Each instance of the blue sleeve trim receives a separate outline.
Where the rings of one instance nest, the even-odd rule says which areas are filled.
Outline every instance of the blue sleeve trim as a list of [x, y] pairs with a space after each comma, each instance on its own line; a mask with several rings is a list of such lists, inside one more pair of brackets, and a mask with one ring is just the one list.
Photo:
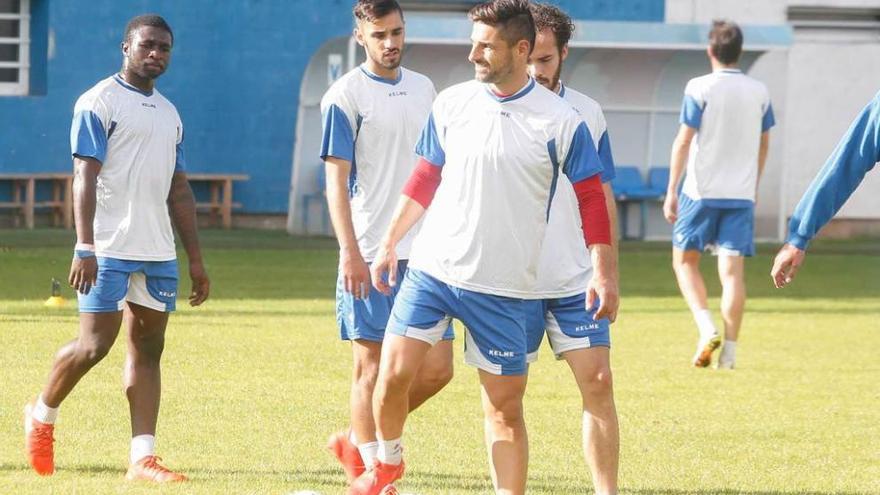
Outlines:
[[320, 156], [322, 160], [330, 156], [342, 159], [351, 162], [354, 158], [354, 149], [355, 135], [350, 122], [344, 112], [337, 105], [333, 104], [323, 113], [322, 118], [323, 133]]
[[107, 136], [103, 124], [98, 116], [92, 110], [84, 110], [75, 114], [72, 122], [70, 138], [71, 142], [71, 151], [74, 156], [94, 158], [103, 163], [106, 157], [107, 145]]
[[585, 123], [581, 122], [575, 130], [567, 156], [563, 164], [563, 173], [568, 177], [572, 184], [576, 183], [595, 175], [602, 173], [603, 167], [588, 129]]
[[559, 162], [556, 147], [556, 142], [554, 138], [547, 143], [548, 154], [549, 154], [553, 170], [553, 175], [547, 205], [545, 219], [549, 222], [551, 208], [558, 184], [559, 172]]
[[176, 156], [174, 172], [186, 172], [186, 162], [184, 149], [183, 145], [183, 141], [182, 141], [176, 145]]
[[441, 166], [445, 165], [445, 151], [441, 145], [437, 131], [434, 117], [432, 112], [429, 117], [427, 122], [416, 145], [415, 153], [434, 165]]
[[794, 234], [790, 234], [786, 242], [787, 243], [803, 251], [807, 249], [810, 239]]
[[775, 118], [772, 106], [772, 104], [768, 104], [768, 106], [763, 116], [762, 121], [762, 132], [766, 132], [776, 124]]
[[880, 94], [858, 116], [830, 156], [799, 202], [793, 214], [789, 225], [790, 229], [789, 242], [802, 249], [839, 210], [862, 181], [866, 173], [871, 170], [880, 159]]
[[616, 177], [616, 171], [611, 149], [610, 139], [606, 130], [600, 138], [597, 152], [603, 168], [601, 176], [601, 181], [604, 183], [608, 183]]
[[680, 123], [687, 125], [689, 127], [696, 129], [700, 129], [704, 105], [699, 104], [691, 95], [685, 95], [682, 106], [680, 118]]

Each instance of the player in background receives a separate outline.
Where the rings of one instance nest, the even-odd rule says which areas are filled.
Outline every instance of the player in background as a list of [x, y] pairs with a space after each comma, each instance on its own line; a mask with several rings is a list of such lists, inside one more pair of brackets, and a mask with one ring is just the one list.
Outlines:
[[574, 185], [584, 224], [585, 234], [597, 254], [596, 290], [602, 302], [597, 317], [614, 317], [617, 306], [617, 283], [611, 258], [610, 227], [599, 175], [602, 169], [587, 126], [566, 102], [528, 77], [527, 63], [536, 35], [527, 0], [496, 0], [476, 5], [468, 14], [473, 23], [470, 60], [474, 65], [477, 79], [450, 87], [438, 96], [416, 149], [421, 158], [401, 198], [372, 269], [374, 285], [385, 293], [395, 289], [400, 276], [395, 271], [399, 243], [424, 214], [424, 223], [414, 243], [409, 269], [403, 278], [388, 327], [374, 399], [380, 448], [374, 469], [355, 480], [347, 492], [351, 495], [371, 495], [396, 492], [392, 483], [404, 474], [401, 439], [407, 414], [409, 388], [428, 352], [441, 338], [450, 317], [460, 318], [466, 328], [466, 361], [479, 369], [492, 478], [497, 493], [520, 494], [525, 492], [527, 465], [527, 436], [522, 414], [522, 398], [525, 390], [527, 341], [524, 323], [529, 306], [525, 298], [535, 291], [538, 256], [552, 196], [559, 174], [565, 174]]
[[800, 200], [790, 221], [790, 229], [788, 239], [777, 255], [771, 272], [771, 276], [777, 288], [782, 288], [793, 280], [804, 260], [809, 242], [828, 221], [836, 214], [862, 181], [866, 173], [873, 169], [880, 160], [880, 93], [878, 93], [854, 120], [850, 127]]
[[[328, 447], [341, 463], [350, 482], [371, 466], [377, 450], [372, 402], [383, 339], [396, 292], [388, 295], [372, 290], [369, 266], [376, 256], [380, 239], [390, 223], [397, 199], [417, 160], [414, 150], [421, 129], [428, 117], [435, 94], [433, 84], [427, 77], [401, 67], [405, 32], [403, 12], [395, 0], [359, 0], [352, 9], [357, 24], [353, 34], [366, 53], [365, 63], [344, 75], [330, 87], [322, 99], [323, 133], [321, 157], [325, 162], [328, 207], [340, 249], [340, 257], [336, 296], [337, 319], [342, 339], [351, 342], [353, 357], [352, 383], [350, 397], [350, 429], [331, 436]], [[447, 325], [443, 341], [430, 352], [411, 392], [409, 404], [414, 409], [445, 386], [452, 377], [452, 328]], [[399, 272], [405, 272], [413, 233], [400, 242]]]
[[[710, 31], [707, 52], [713, 72], [690, 80], [685, 89], [680, 128], [673, 144], [670, 161], [670, 176], [663, 212], [668, 222], [673, 223], [673, 266], [680, 289], [693, 314], [699, 333], [697, 348], [692, 361], [694, 366], [707, 368], [711, 363], [713, 353], [722, 343], [708, 306], [706, 288], [698, 267], [702, 250], [711, 249], [717, 257], [719, 277], [722, 285], [721, 313], [724, 324], [724, 344], [718, 363], [719, 369], [731, 369], [735, 366], [736, 347], [745, 305], [744, 257], [754, 255], [754, 208], [760, 177], [764, 168], [769, 147], [769, 131], [775, 122], [768, 91], [764, 84], [743, 74], [737, 65], [742, 49], [743, 38], [740, 28], [732, 22], [715, 21]], [[678, 186], [686, 165], [687, 171], [680, 199]]]
[[25, 428], [28, 460], [41, 476], [54, 473], [53, 430], [59, 407], [81, 378], [111, 350], [124, 320], [127, 331], [127, 356], [124, 369], [124, 388], [130, 407], [132, 434], [128, 480], [171, 482], [187, 480], [185, 476], [165, 468], [155, 454], [155, 437], [160, 398], [160, 365], [169, 313], [175, 310], [178, 276], [172, 221], [187, 253], [192, 289], [188, 302], [194, 307], [203, 303], [209, 295], [209, 281], [203, 265], [197, 234], [194, 198], [184, 170], [183, 127], [176, 108], [153, 86], [170, 64], [173, 34], [165, 20], [155, 15], [142, 15], [129, 20], [122, 44], [123, 65], [120, 72], [98, 83], [79, 98], [75, 106], [71, 135], [74, 175], [73, 193], [77, 240], [70, 272], [70, 284], [77, 290], [80, 317], [79, 336], [58, 351], [50, 375], [39, 397], [25, 408]]
[[[576, 197], [570, 182], [563, 175], [559, 181], [552, 204], [538, 268], [538, 287], [536, 294], [543, 298], [535, 301], [536, 311], [527, 328], [529, 340], [529, 362], [537, 360], [538, 350], [546, 330], [551, 347], [558, 359], [565, 359], [573, 373], [582, 398], [583, 450], [592, 475], [595, 493], [599, 495], [616, 494], [619, 452], [619, 429], [613, 394], [610, 360], [610, 329], [608, 319], [596, 320], [594, 316], [597, 307], [585, 292], [593, 275], [590, 255], [584, 242]], [[570, 103], [587, 125], [597, 149], [603, 169], [601, 179], [612, 228], [612, 245], [616, 268], [616, 205], [610, 183], [614, 176], [614, 164], [604, 116], [600, 106], [595, 100], [564, 85], [559, 79], [574, 26], [568, 15], [554, 5], [533, 3], [531, 7], [537, 31], [535, 46], [529, 60], [529, 70], [534, 79]]]

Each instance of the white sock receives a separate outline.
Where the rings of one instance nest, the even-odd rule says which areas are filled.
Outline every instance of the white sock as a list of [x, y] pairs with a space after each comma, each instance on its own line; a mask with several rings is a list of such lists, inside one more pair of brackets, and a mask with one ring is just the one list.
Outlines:
[[372, 469], [373, 463], [377, 456], [379, 448], [379, 441], [374, 441], [361, 444], [357, 446], [360, 453], [366, 469]]
[[708, 339], [717, 334], [717, 330], [714, 324], [711, 313], [709, 309], [701, 309], [693, 312], [693, 316], [698, 328], [700, 335], [702, 339]]
[[378, 440], [378, 450], [377, 457], [379, 461], [385, 464], [398, 465], [402, 463], [402, 444], [400, 438], [388, 441]]
[[736, 347], [737, 341], [725, 340], [720, 354], [719, 363], [734, 363], [736, 356]]
[[139, 435], [132, 438], [131, 441], [130, 462], [133, 464], [147, 456], [154, 455], [155, 451], [155, 435]]
[[40, 394], [32, 410], [32, 419], [45, 424], [54, 424], [57, 419], [59, 408], [52, 408], [46, 405], [43, 400]]

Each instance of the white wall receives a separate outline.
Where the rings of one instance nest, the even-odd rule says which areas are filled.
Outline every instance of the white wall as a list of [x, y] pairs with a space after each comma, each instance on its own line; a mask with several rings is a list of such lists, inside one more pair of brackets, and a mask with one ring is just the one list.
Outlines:
[[728, 19], [743, 24], [783, 24], [786, 20], [786, 14], [787, 0], [666, 0], [666, 23], [707, 23], [715, 19]]
[[[800, 197], [848, 128], [853, 119], [880, 88], [880, 43], [862, 44], [796, 43], [789, 53], [789, 77], [788, 98], [791, 103], [782, 117], [788, 122], [786, 133], [787, 212], [793, 211]], [[837, 216], [839, 218], [880, 219], [880, 174], [874, 173], [869, 175]]]

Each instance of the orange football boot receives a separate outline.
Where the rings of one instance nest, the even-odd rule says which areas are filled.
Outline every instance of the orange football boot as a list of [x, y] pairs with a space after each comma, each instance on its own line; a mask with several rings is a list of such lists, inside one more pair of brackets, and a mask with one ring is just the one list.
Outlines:
[[183, 482], [189, 480], [185, 475], [173, 472], [161, 464], [161, 458], [153, 455], [148, 455], [138, 461], [130, 466], [125, 478], [130, 481], [146, 481], [159, 483], [176, 482]]
[[402, 477], [404, 473], [404, 462], [398, 465], [386, 464], [375, 459], [372, 469], [367, 471], [356, 479], [348, 488], [345, 495], [398, 495], [399, 493], [392, 483]]
[[349, 433], [345, 431], [341, 431], [334, 434], [329, 438], [327, 447], [340, 463], [346, 475], [349, 485], [367, 470], [361, 455], [357, 447], [350, 439]]
[[44, 476], [52, 475], [54, 472], [54, 439], [53, 435], [54, 429], [54, 425], [40, 422], [32, 418], [33, 403], [29, 403], [25, 405], [24, 414], [25, 446], [29, 463], [38, 474]]
[[698, 351], [693, 361], [693, 365], [696, 367], [707, 367], [711, 364], [712, 354], [721, 346], [721, 340], [720, 336], [716, 335], [704, 343], [701, 344], [702, 346]]

